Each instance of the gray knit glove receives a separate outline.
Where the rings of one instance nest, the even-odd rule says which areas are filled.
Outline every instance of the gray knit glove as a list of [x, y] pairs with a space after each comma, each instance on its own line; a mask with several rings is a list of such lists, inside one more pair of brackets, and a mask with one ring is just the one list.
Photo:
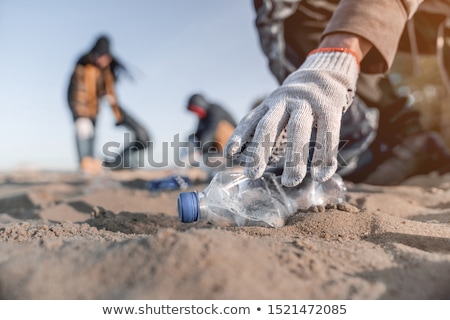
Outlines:
[[317, 133], [310, 171], [313, 178], [318, 181], [326, 181], [337, 171], [337, 156], [342, 115], [352, 103], [359, 71], [359, 66], [356, 56], [351, 52], [344, 49], [330, 49], [320, 49], [310, 54], [300, 68], [287, 77], [283, 84], [266, 98], [262, 103], [243, 118], [226, 144], [225, 151], [228, 157], [234, 157], [244, 154], [246, 158], [245, 174], [249, 177], [255, 179], [260, 177], [266, 169], [268, 163], [273, 156], [275, 141], [279, 145], [279, 135], [287, 128], [287, 139], [284, 169], [281, 182], [286, 186], [294, 186], [300, 183], [306, 175], [312, 128], [317, 126]]

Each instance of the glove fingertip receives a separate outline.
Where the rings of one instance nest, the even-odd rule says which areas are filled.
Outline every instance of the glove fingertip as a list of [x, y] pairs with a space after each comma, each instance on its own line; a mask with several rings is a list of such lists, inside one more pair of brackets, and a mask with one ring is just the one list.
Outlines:
[[282, 177], [281, 181], [283, 186], [289, 187], [293, 187], [298, 185], [303, 181], [304, 177], [304, 176], [288, 174], [283, 174]]
[[261, 177], [264, 172], [265, 168], [266, 167], [260, 166], [254, 166], [250, 167], [245, 167], [244, 174], [251, 179], [257, 179]]
[[337, 166], [330, 166], [332, 167], [320, 168], [311, 168], [311, 175], [313, 179], [314, 180], [320, 182], [324, 182], [328, 180], [333, 176], [337, 169]]
[[229, 157], [231, 157], [240, 151], [241, 145], [241, 139], [233, 137], [231, 137], [226, 144], [224, 150], [225, 150], [225, 154]]
[[305, 166], [287, 167], [285, 168], [282, 175], [282, 179], [281, 180], [283, 185], [287, 187], [292, 187], [296, 186], [301, 183], [306, 175], [306, 166], [304, 165]]

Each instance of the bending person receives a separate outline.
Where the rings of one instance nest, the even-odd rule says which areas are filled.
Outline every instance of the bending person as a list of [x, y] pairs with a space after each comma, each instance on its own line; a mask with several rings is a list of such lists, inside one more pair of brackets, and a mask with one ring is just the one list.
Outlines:
[[[102, 162], [95, 155], [95, 130], [96, 122], [99, 110], [100, 99], [106, 98], [111, 106], [116, 121], [116, 125], [124, 125], [134, 135], [136, 140], [132, 143], [139, 143], [140, 148], [146, 148], [149, 140], [149, 135], [142, 125], [140, 124], [119, 106], [115, 90], [115, 85], [121, 72], [127, 72], [126, 69], [110, 51], [110, 40], [105, 36], [99, 36], [91, 50], [80, 57], [76, 63], [74, 70], [71, 76], [68, 91], [68, 104], [74, 120], [76, 141], [78, 156], [79, 167], [83, 172], [92, 173], [99, 173], [102, 169]], [[116, 168], [123, 167], [124, 161], [123, 155], [128, 153], [130, 146], [124, 146], [124, 151], [111, 163], [105, 163], [105, 166]]]

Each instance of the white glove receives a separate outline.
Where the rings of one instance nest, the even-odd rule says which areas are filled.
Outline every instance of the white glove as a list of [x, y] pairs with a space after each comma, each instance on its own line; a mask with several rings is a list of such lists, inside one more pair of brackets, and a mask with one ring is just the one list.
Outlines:
[[76, 119], [75, 124], [75, 129], [77, 137], [82, 140], [86, 140], [92, 138], [94, 135], [94, 126], [92, 120], [86, 117], [81, 117]]
[[287, 77], [281, 86], [268, 96], [262, 103], [243, 118], [226, 144], [225, 151], [228, 157], [239, 155], [245, 151], [245, 155], [253, 160], [246, 162], [245, 174], [249, 177], [255, 179], [260, 177], [264, 172], [273, 151], [274, 144], [283, 129], [287, 129], [287, 140], [284, 170], [282, 176], [282, 183], [286, 186], [294, 186], [300, 183], [306, 175], [311, 136], [313, 126], [317, 126], [317, 134], [310, 171], [313, 178], [318, 181], [326, 181], [337, 171], [337, 156], [342, 115], [351, 104], [355, 93], [355, 89], [359, 71], [359, 65], [355, 54], [348, 50], [337, 48], [327, 48], [313, 51], [299, 69]]

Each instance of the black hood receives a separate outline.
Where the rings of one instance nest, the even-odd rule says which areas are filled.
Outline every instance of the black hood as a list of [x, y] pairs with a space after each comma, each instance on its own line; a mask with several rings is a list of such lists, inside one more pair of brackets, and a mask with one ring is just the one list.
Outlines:
[[198, 106], [206, 110], [208, 109], [209, 105], [209, 104], [206, 100], [203, 95], [199, 94], [195, 94], [191, 96], [188, 102], [188, 106], [187, 106], [189, 109], [189, 106], [194, 105]]
[[126, 68], [111, 52], [110, 43], [111, 45], [110, 39], [104, 35], [100, 35], [97, 39], [94, 45], [91, 50], [87, 53], [81, 56], [77, 63], [82, 65], [91, 64], [95, 64], [95, 60], [100, 56], [105, 54], [109, 55], [112, 59], [110, 66], [112, 72], [115, 80], [117, 80], [119, 73], [123, 73], [127, 75], [130, 79], [134, 79]]
[[108, 37], [106, 36], [100, 36], [97, 40], [94, 46], [91, 50], [90, 53], [91, 53], [97, 56], [105, 55], [106, 54], [111, 56], [110, 47], [110, 41]]

